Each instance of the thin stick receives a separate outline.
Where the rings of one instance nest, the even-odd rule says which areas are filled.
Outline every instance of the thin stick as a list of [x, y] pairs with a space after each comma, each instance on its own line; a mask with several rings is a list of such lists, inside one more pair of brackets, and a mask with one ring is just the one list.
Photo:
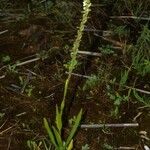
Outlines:
[[[33, 58], [31, 57], [36, 57], [36, 54], [32, 55], [31, 55], [23, 58], [17, 61], [22, 61], [26, 59]], [[0, 70], [4, 69], [9, 65], [5, 65], [1, 67]], [[11, 65], [16, 65], [14, 64], [8, 64]]]
[[7, 121], [6, 119], [4, 122], [0, 127], [0, 129], [2, 129], [6, 123]]
[[113, 148], [116, 150], [136, 150], [136, 148], [135, 147], [131, 147], [121, 146], [117, 148]]
[[[81, 77], [89, 79], [93, 78], [89, 76], [88, 76], [75, 73], [72, 73], [70, 74], [78, 77]], [[64, 72], [67, 74], [69, 74], [69, 72]]]
[[16, 66], [20, 66], [25, 65], [29, 63], [34, 62], [40, 60], [40, 58], [34, 58], [30, 60], [29, 60], [19, 63], [16, 64]]
[[0, 132], [0, 136], [1, 135], [8, 131], [17, 125], [19, 123], [17, 123], [15, 124], [10, 127], [9, 127], [6, 129]]
[[148, 91], [136, 88], [127, 86], [123, 86], [129, 89], [132, 89], [142, 93], [150, 95], [150, 91]]
[[28, 72], [35, 76], [40, 76], [38, 75], [34, 72], [28, 69], [26, 69]]
[[95, 52], [83, 51], [78, 51], [79, 55], [80, 54], [88, 55], [101, 57], [103, 55], [100, 53]]
[[94, 125], [88, 124], [83, 124], [82, 123], [81, 128], [99, 128], [108, 127], [114, 128], [118, 127], [116, 128], [121, 127], [137, 127], [140, 125], [137, 123], [125, 123], [121, 124], [92, 124]]
[[[150, 91], [148, 91], [136, 88], [128, 86], [122, 85], [124, 87], [128, 89], [136, 90], [136, 91], [146, 94], [150, 95]], [[116, 83], [114, 84], [118, 85], [120, 84]]]
[[[22, 66], [39, 60], [41, 59], [37, 57], [38, 58], [34, 58], [23, 62], [11, 65], [12, 67], [14, 65], [18, 67], [18, 66]], [[0, 69], [1, 70], [7, 67], [7, 65], [6, 65], [2, 67]]]
[[[78, 54], [88, 55], [93, 56], [101, 57], [103, 55], [100, 53], [87, 51], [78, 51]], [[120, 47], [111, 47], [114, 49], [122, 50], [122, 48]]]
[[144, 149], [146, 150], [150, 150], [150, 148], [146, 145], [144, 145]]
[[94, 35], [101, 38], [106, 41], [111, 42], [111, 43], [120, 47], [123, 47], [124, 45], [125, 44], [115, 40], [113, 40], [109, 38], [107, 38], [103, 36], [101, 36], [95, 33]]
[[12, 138], [11, 138], [13, 134], [13, 131], [9, 137], [9, 142], [8, 143], [7, 150], [10, 150], [10, 146], [12, 141]]
[[5, 31], [1, 31], [0, 34], [1, 35], [9, 31], [7, 30], [3, 30]]
[[5, 78], [5, 75], [1, 75], [3, 76], [0, 76], [0, 80], [1, 79]]
[[110, 18], [115, 19], [133, 19], [142, 20], [146, 20], [150, 21], [150, 17], [143, 17], [129, 16], [110, 16]]
[[[36, 57], [38, 58], [34, 58], [20, 63], [10, 65], [12, 66], [15, 65], [15, 66], [19, 66], [26, 65], [26, 64], [34, 62], [40, 60], [40, 58]], [[0, 69], [1, 70], [7, 67], [9, 65], [6, 65], [2, 67]]]
[[[19, 66], [26, 65], [26, 64], [34, 62], [40, 60], [40, 58], [38, 57], [36, 58], [34, 58], [20, 63], [13, 64], [10, 66], [16, 65], [14, 66]], [[5, 68], [9, 65], [6, 65], [2, 67], [1, 66], [0, 70]]]
[[[126, 87], [124, 88], [135, 90], [142, 93], [150, 95], [150, 91], [148, 91], [136, 88], [128, 86], [123, 85], [125, 86], [122, 87]], [[75, 73], [71, 73], [71, 75], [79, 77], [88, 78], [86, 79], [91, 79], [92, 77], [91, 76], [87, 76]], [[116, 83], [114, 84], [118, 85], [120, 84]], [[65, 73], [68, 74], [68, 72]]]

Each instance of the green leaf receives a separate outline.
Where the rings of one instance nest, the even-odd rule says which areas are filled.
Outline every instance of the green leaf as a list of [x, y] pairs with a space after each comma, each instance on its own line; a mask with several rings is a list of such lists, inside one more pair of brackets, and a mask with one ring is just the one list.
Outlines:
[[72, 139], [67, 149], [68, 150], [72, 150], [73, 148], [73, 141]]
[[56, 124], [58, 131], [59, 129], [59, 134], [61, 134], [62, 124], [62, 114], [63, 113], [59, 112], [58, 106], [56, 104]]
[[144, 101], [142, 97], [140, 97], [136, 91], [137, 90], [133, 90], [134, 95], [137, 100], [143, 103], [144, 103]]
[[44, 120], [44, 126], [47, 132], [52, 143], [56, 148], [57, 146], [53, 132], [52, 133], [51, 127], [50, 127], [46, 118], [42, 119]]
[[77, 130], [77, 129], [79, 126], [81, 120], [82, 114], [82, 109], [81, 109], [77, 116], [76, 121], [75, 119], [75, 123], [71, 131], [69, 136], [68, 137], [66, 141], [66, 146], [70, 144], [68, 143], [70, 143], [72, 139], [75, 134], [75, 133]]
[[63, 142], [61, 136], [54, 126], [52, 126], [53, 132], [54, 130], [55, 137], [59, 147], [63, 147]]
[[119, 113], [119, 108], [120, 107], [116, 106], [114, 111], [112, 112], [112, 116], [113, 116], [117, 117]]
[[125, 70], [123, 74], [121, 71], [121, 75], [120, 84], [122, 86], [126, 84], [128, 78], [129, 70], [127, 71]]
[[65, 100], [63, 100], [61, 104], [61, 115], [62, 115], [65, 105]]
[[120, 106], [121, 102], [121, 99], [120, 98], [116, 98], [115, 102], [114, 100], [114, 105], [119, 106]]
[[82, 146], [82, 150], [89, 150], [90, 149], [88, 144], [84, 144], [86, 145]]
[[11, 59], [9, 55], [2, 57], [2, 62], [7, 63], [5, 62], [10, 62]]
[[137, 92], [134, 88], [133, 93], [135, 97], [138, 101], [143, 103], [145, 106], [150, 107], [150, 105], [149, 101], [150, 103], [149, 99], [139, 96], [138, 92]]

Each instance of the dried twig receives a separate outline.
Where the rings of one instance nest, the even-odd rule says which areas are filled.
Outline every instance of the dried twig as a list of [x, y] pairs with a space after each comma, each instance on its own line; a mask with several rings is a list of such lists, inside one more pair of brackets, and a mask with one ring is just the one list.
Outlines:
[[17, 114], [16, 117], [19, 117], [27, 114], [27, 112], [24, 112]]
[[[88, 76], [75, 73], [71, 73], [71, 75], [79, 77], [88, 78], [86, 79], [91, 79], [93, 77]], [[64, 72], [67, 74], [69, 74], [69, 72]]]
[[[28, 64], [39, 60], [41, 59], [38, 57], [34, 58], [23, 62], [12, 64], [11, 65], [11, 66], [15, 65], [16, 66], [20, 66]], [[0, 70], [4, 69], [8, 67], [8, 65], [5, 65], [1, 67]]]
[[[126, 87], [124, 88], [135, 90], [142, 93], [150, 95], [150, 91], [148, 91], [136, 88], [128, 86], [123, 85], [125, 86], [122, 87]], [[89, 79], [93, 78], [91, 76], [87, 76], [75, 73], [70, 73], [74, 76], [81, 77]], [[114, 84], [118, 85], [120, 84], [116, 83]], [[67, 72], [66, 72], [67, 74], [69, 73]]]
[[0, 76], [0, 80], [1, 79], [5, 78], [5, 75], [1, 75], [3, 76]]
[[146, 20], [150, 21], [150, 17], [144, 17], [130, 16], [110, 16], [110, 18], [115, 19], [133, 19], [142, 20]]
[[26, 69], [28, 72], [35, 76], [40, 76], [38, 75], [34, 72], [28, 69]]
[[18, 123], [17, 123], [13, 125], [4, 130], [0, 132], [0, 135], [5, 134], [3, 133], [7, 132], [16, 126]]
[[101, 36], [95, 33], [94, 35], [99, 37], [106, 41], [111, 42], [111, 43], [120, 47], [124, 47], [125, 44], [115, 40], [113, 40], [109, 38], [107, 38], [103, 36]]
[[144, 112], [139, 112], [133, 119], [134, 122], [138, 120], [136, 119], [139, 118], [143, 113]]
[[5, 121], [0, 127], [0, 129], [2, 129], [6, 123], [7, 121], [6, 119]]
[[5, 33], [9, 31], [7, 30], [3, 30], [5, 31], [0, 31], [0, 35], [4, 34]]
[[136, 88], [128, 86], [123, 86], [128, 89], [132, 89], [142, 93], [150, 95], [150, 91], [148, 91]]
[[[93, 56], [101, 57], [103, 55], [100, 53], [87, 51], [78, 51], [78, 54], [88, 55]], [[123, 48], [119, 47], [112, 47], [113, 49], [117, 49], [121, 50]]]
[[137, 123], [123, 123], [121, 124], [83, 124], [82, 123], [81, 128], [98, 128], [109, 127], [113, 128], [120, 127], [137, 127], [140, 125]]
[[[146, 94], [150, 95], [150, 91], [148, 91], [136, 88], [124, 85], [121, 85], [124, 87], [128, 89], [136, 90], [136, 91]], [[119, 85], [118, 83], [114, 83], [114, 84]]]
[[10, 144], [11, 146], [13, 132], [12, 132], [9, 137], [8, 143], [7, 150], [10, 150]]
[[113, 148], [116, 150], [136, 150], [136, 148], [134, 147], [121, 146], [117, 148]]
[[100, 53], [95, 52], [83, 51], [78, 51], [79, 55], [80, 54], [88, 55], [101, 57], [103, 55]]
[[34, 58], [20, 63], [17, 63], [16, 66], [20, 66], [25, 65], [29, 63], [34, 62], [40, 60], [40, 58], [36, 57], [38, 58]]
[[146, 145], [144, 145], [144, 150], [150, 150], [150, 148]]

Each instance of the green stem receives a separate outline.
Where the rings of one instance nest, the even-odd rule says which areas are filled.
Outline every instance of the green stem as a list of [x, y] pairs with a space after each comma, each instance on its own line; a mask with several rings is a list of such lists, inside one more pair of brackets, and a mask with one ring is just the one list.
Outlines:
[[77, 63], [77, 59], [76, 61], [78, 51], [79, 49], [80, 44], [83, 33], [85, 26], [86, 21], [87, 23], [89, 12], [90, 12], [90, 8], [91, 4], [90, 0], [84, 0], [83, 3], [83, 14], [79, 29], [78, 28], [77, 36], [73, 45], [71, 56], [72, 60], [71, 58], [71, 62], [69, 68], [69, 74], [67, 79], [66, 80], [64, 88], [64, 94], [62, 103], [61, 107], [62, 105], [62, 108], [64, 108], [66, 96], [67, 95], [67, 91], [71, 77], [71, 73], [72, 73]]

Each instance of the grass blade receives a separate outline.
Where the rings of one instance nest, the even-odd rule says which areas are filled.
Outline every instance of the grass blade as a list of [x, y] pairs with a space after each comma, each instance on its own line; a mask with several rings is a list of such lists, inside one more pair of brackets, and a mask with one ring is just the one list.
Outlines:
[[44, 120], [44, 126], [47, 132], [52, 143], [56, 148], [57, 146], [53, 132], [52, 133], [51, 127], [50, 127], [46, 118], [42, 119]]
[[76, 121], [75, 119], [75, 123], [71, 131], [69, 136], [68, 137], [66, 141], [66, 146], [69, 145], [72, 139], [75, 134], [75, 133], [77, 130], [77, 129], [79, 126], [81, 120], [82, 114], [82, 108], [77, 116]]
[[67, 150], [72, 150], [73, 148], [73, 140], [70, 141], [72, 142], [70, 142], [68, 147]]
[[62, 123], [62, 114], [60, 110], [60, 113], [57, 105], [56, 106], [56, 124], [58, 131], [59, 129], [59, 133], [61, 136]]
[[54, 130], [55, 137], [59, 147], [62, 147], [63, 146], [63, 142], [61, 137], [59, 133], [55, 127], [53, 126], [52, 125], [53, 132]]

